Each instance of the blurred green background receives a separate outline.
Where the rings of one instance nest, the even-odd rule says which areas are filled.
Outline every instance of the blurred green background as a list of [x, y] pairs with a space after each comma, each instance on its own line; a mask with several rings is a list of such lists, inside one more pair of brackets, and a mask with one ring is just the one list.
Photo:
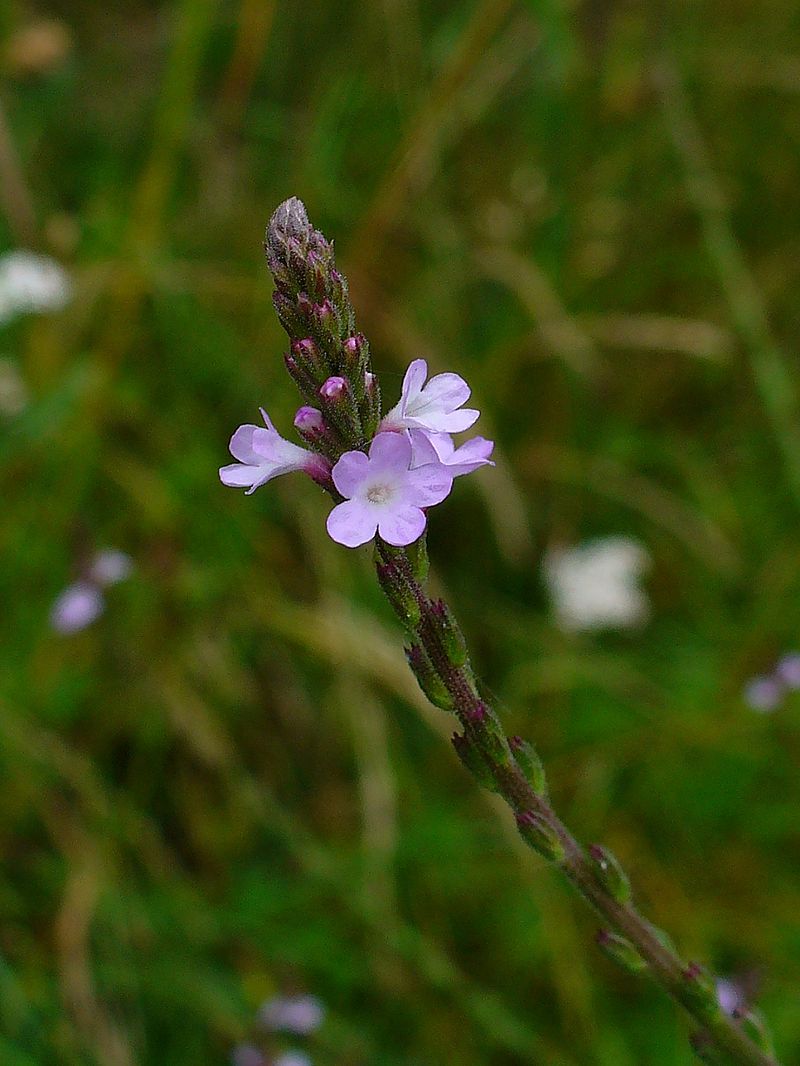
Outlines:
[[[557, 807], [583, 840], [604, 840], [629, 866], [643, 910], [718, 973], [755, 979], [784, 1063], [800, 1062], [799, 698], [764, 716], [746, 706], [741, 689], [800, 640], [800, 447], [794, 395], [800, 275], [800, 13], [788, 0], [651, 5], [547, 0], [383, 0], [356, 2], [12, 0], [0, 10], [0, 251], [26, 247], [53, 255], [72, 275], [75, 297], [60, 314], [21, 316], [0, 326], [0, 355], [20, 373], [28, 404], [0, 415], [0, 739], [2, 875], [0, 881], [0, 1061], [9, 1065], [194, 1066], [227, 1062], [266, 995], [302, 989], [324, 1000], [328, 1018], [306, 1047], [315, 1064], [676, 1066], [690, 1062], [684, 1020], [657, 988], [616, 971], [593, 947], [594, 919], [555, 873], [518, 845], [510, 818], [466, 776], [447, 743], [452, 721], [425, 704], [404, 664], [401, 633], [375, 587], [368, 549], [346, 551], [325, 536], [325, 497], [299, 476], [276, 481], [249, 499], [218, 484], [230, 432], [264, 405], [288, 437], [296, 404], [259, 241], [279, 201], [297, 194], [336, 247], [390, 405], [411, 357], [467, 376], [499, 465], [463, 481], [429, 523], [435, 585], [447, 593], [509, 728], [539, 745]], [[545, 549], [610, 533], [636, 537], [651, 555], [649, 624], [631, 632], [562, 633], [540, 577]], [[137, 568], [93, 627], [66, 637], [50, 628], [52, 601], [104, 545], [130, 552]]]

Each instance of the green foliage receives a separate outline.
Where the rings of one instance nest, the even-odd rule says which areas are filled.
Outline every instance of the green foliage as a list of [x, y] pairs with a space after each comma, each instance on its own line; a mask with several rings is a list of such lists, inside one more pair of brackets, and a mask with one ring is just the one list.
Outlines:
[[[672, 1066], [690, 1061], [685, 1026], [655, 988], [604, 962], [593, 942], [593, 919], [518, 837], [512, 819], [468, 779], [448, 743], [453, 722], [426, 704], [403, 660], [402, 635], [374, 584], [369, 551], [346, 552], [325, 536], [326, 498], [309, 480], [287, 477], [247, 498], [218, 484], [230, 433], [264, 404], [287, 436], [298, 398], [286, 372], [259, 241], [276, 203], [295, 193], [336, 246], [389, 405], [411, 357], [465, 374], [499, 452], [498, 469], [473, 475], [430, 519], [432, 582], [446, 588], [484, 685], [498, 696], [506, 732], [530, 738], [546, 767], [555, 805], [584, 840], [606, 840], [630, 875], [641, 908], [714, 973], [760, 973], [762, 1007], [786, 1064], [800, 1056], [797, 824], [800, 699], [765, 717], [744, 706], [741, 686], [800, 640], [796, 399], [790, 375], [798, 345], [797, 160], [797, 16], [786, 2], [736, 8], [710, 0], [671, 12], [672, 26], [658, 27], [655, 7], [490, 0], [374, 3], [130, 3], [54, 5], [69, 23], [62, 57], [25, 68], [18, 57], [31, 7], [12, 4], [0, 17], [0, 97], [11, 146], [1, 147], [0, 250], [29, 244], [62, 260], [75, 278], [75, 299], [63, 313], [0, 324], [0, 355], [18, 367], [30, 397], [21, 413], [0, 413], [0, 770], [4, 787], [0, 829], [0, 1060], [9, 1066], [194, 1066], [225, 1062], [266, 995], [301, 987], [325, 1001], [329, 1018], [309, 1047], [315, 1064], [507, 1066]], [[539, 574], [545, 547], [610, 533], [637, 536], [652, 555], [650, 623], [629, 634], [565, 635], [554, 624]], [[61, 638], [48, 628], [50, 604], [97, 547], [112, 545], [135, 557], [135, 576], [109, 591], [107, 613], [86, 632]]]

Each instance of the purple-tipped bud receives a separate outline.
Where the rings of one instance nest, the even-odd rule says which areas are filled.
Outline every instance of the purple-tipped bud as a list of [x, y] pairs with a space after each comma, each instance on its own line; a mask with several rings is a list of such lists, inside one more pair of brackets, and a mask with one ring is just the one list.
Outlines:
[[336, 314], [333, 305], [329, 299], [325, 298], [321, 303], [317, 304], [313, 307], [313, 315], [314, 321], [317, 327], [323, 334], [328, 333], [336, 326]]
[[319, 391], [321, 396], [328, 401], [335, 401], [346, 395], [348, 388], [348, 384], [345, 378], [338, 376], [331, 376], [324, 382]]
[[308, 371], [307, 367], [291, 354], [285, 354], [284, 361], [287, 369], [290, 375], [302, 393], [309, 398], [313, 398], [317, 391], [316, 382]]
[[418, 644], [413, 644], [406, 649], [406, 655], [410, 666], [415, 675], [422, 690], [431, 703], [443, 710], [454, 710], [454, 700], [424, 649]]
[[531, 744], [518, 736], [511, 736], [508, 742], [516, 763], [535, 792], [541, 796], [547, 793], [545, 770], [537, 753]]
[[299, 408], [294, 419], [294, 425], [302, 434], [314, 434], [323, 430], [325, 424], [324, 419], [320, 411], [310, 406], [304, 405]]

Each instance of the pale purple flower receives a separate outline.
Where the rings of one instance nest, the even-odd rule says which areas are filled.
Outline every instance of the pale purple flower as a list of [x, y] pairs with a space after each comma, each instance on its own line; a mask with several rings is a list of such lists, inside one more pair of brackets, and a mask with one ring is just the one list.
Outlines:
[[743, 694], [745, 701], [752, 710], [762, 713], [769, 713], [775, 711], [782, 702], [784, 694], [784, 687], [781, 681], [773, 676], [760, 676], [752, 678], [746, 685]]
[[397, 546], [405, 546], [417, 540], [425, 530], [426, 518], [422, 509], [441, 502], [450, 492], [453, 478], [440, 463], [431, 463], [411, 469], [412, 451], [411, 441], [406, 434], [381, 432], [372, 441], [368, 455], [358, 451], [347, 451], [333, 467], [332, 478], [337, 489], [346, 500], [332, 509], [326, 526], [332, 539], [348, 547], [356, 547], [366, 543], [378, 533], [387, 543]]
[[309, 994], [292, 996], [278, 996], [266, 1001], [260, 1009], [258, 1017], [261, 1025], [271, 1030], [291, 1033], [302, 1036], [308, 1035], [320, 1027], [325, 1014], [325, 1007], [318, 998]]
[[67, 587], [58, 597], [51, 608], [50, 622], [53, 629], [62, 634], [69, 635], [90, 626], [103, 612], [105, 605], [102, 593], [94, 584], [86, 581], [79, 581]]
[[800, 689], [800, 653], [792, 652], [781, 657], [776, 666], [776, 674], [788, 689]]
[[279, 435], [262, 407], [261, 412], [267, 428], [250, 425], [240, 426], [232, 436], [229, 447], [232, 455], [240, 462], [220, 468], [220, 479], [226, 486], [246, 488], [248, 494], [275, 477], [294, 470], [302, 470], [317, 480], [324, 480], [328, 474], [329, 464], [324, 458], [286, 440]]
[[255, 1046], [250, 1044], [240, 1044], [233, 1049], [230, 1059], [231, 1066], [268, 1066], [268, 1062], [265, 1056], [261, 1050]]
[[312, 1066], [312, 1061], [310, 1057], [302, 1051], [294, 1050], [290, 1050], [280, 1054], [272, 1060], [272, 1066]]
[[412, 444], [412, 468], [431, 463], [440, 463], [453, 478], [470, 473], [484, 465], [495, 465], [489, 457], [494, 449], [494, 442], [479, 436], [470, 439], [457, 448], [449, 433], [436, 433], [411, 429], [409, 433]]
[[101, 586], [109, 586], [121, 582], [131, 575], [133, 563], [129, 555], [117, 549], [106, 549], [98, 552], [95, 556], [91, 564], [88, 575], [91, 580]]
[[380, 428], [385, 431], [398, 431], [404, 429], [419, 429], [439, 433], [453, 433], [465, 430], [472, 426], [479, 416], [479, 411], [461, 407], [469, 398], [471, 391], [465, 380], [455, 373], [445, 373], [433, 376], [426, 384], [428, 370], [426, 360], [418, 359], [411, 363], [404, 377], [400, 401], [383, 419]]

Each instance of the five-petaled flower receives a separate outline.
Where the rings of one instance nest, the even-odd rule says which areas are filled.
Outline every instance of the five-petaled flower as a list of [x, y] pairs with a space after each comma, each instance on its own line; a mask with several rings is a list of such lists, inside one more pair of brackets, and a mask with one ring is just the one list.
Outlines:
[[395, 431], [406, 429], [426, 430], [435, 433], [456, 433], [470, 428], [479, 417], [479, 411], [461, 407], [469, 399], [471, 391], [465, 380], [455, 373], [442, 373], [433, 377], [426, 383], [428, 368], [425, 360], [417, 359], [411, 363], [404, 377], [400, 401], [383, 419], [379, 429]]
[[422, 509], [441, 502], [451, 491], [453, 477], [441, 463], [430, 463], [412, 468], [412, 448], [410, 438], [405, 434], [381, 432], [377, 434], [370, 445], [369, 456], [360, 451], [347, 451], [333, 467], [332, 476], [337, 490], [346, 499], [331, 510], [326, 526], [332, 539], [348, 547], [357, 547], [370, 541], [378, 531], [383, 540], [395, 546], [409, 545], [418, 539], [425, 529], [426, 517]]
[[221, 481], [228, 487], [245, 487], [248, 494], [275, 477], [294, 470], [302, 470], [317, 481], [326, 482], [331, 464], [321, 456], [286, 440], [279, 435], [264, 409], [260, 408], [267, 429], [250, 424], [240, 426], [232, 436], [229, 446], [230, 452], [239, 462], [222, 467], [219, 472]]

